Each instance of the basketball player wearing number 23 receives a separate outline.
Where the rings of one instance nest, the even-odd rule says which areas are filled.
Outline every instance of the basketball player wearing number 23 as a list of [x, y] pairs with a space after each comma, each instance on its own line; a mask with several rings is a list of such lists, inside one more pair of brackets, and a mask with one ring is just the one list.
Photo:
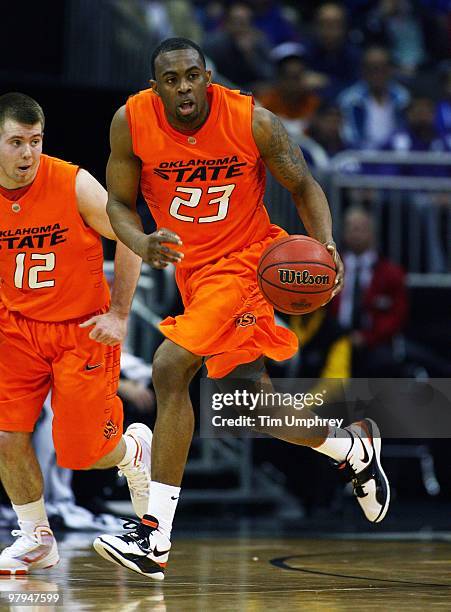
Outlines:
[[[106, 559], [157, 580], [162, 580], [171, 546], [171, 530], [194, 424], [193, 412], [188, 390], [190, 381], [205, 359], [210, 378], [249, 377], [257, 386], [264, 375], [263, 356], [284, 361], [298, 350], [294, 334], [275, 325], [274, 312], [257, 289], [256, 268], [263, 250], [275, 239], [287, 234], [280, 228], [271, 224], [264, 206], [265, 166], [290, 193], [309, 235], [327, 245], [338, 269], [336, 291], [340, 291], [344, 272], [333, 241], [331, 217], [325, 195], [308, 170], [299, 147], [291, 143], [279, 119], [264, 108], [256, 108], [250, 95], [212, 84], [201, 49], [187, 39], [167, 39], [153, 52], [151, 88], [132, 96], [116, 114], [111, 125], [111, 152], [107, 172], [109, 197], [107, 209], [113, 228], [122, 241], [156, 269], [175, 264], [176, 280], [184, 302], [184, 314], [164, 320], [159, 327], [166, 338], [156, 352], [153, 364], [153, 381], [157, 398], [158, 412], [153, 441], [148, 513], [125, 535], [104, 535], [96, 539], [93, 547]], [[308, 432], [297, 429], [286, 441], [309, 446], [331, 457], [340, 466], [350, 472], [360, 505], [369, 520], [380, 521], [386, 513], [389, 498], [388, 485], [379, 463], [380, 441], [375, 423], [366, 419], [343, 430], [319, 427]], [[159, 229], [151, 235], [145, 235], [134, 206], [139, 185]]]

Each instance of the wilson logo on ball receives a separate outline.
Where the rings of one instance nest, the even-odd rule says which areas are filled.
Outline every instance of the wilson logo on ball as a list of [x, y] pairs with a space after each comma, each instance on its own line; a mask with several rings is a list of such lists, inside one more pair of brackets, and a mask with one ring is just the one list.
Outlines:
[[279, 279], [282, 284], [299, 285], [329, 285], [330, 281], [330, 277], [326, 274], [322, 275], [313, 275], [307, 270], [299, 271], [288, 269], [283, 269], [279, 268], [278, 271], [279, 275]]

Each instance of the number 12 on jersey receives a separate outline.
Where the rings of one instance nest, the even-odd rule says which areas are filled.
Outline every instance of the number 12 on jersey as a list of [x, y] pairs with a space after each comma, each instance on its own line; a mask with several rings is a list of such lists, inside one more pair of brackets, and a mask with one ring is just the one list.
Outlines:
[[[55, 280], [38, 281], [38, 273], [44, 271], [48, 272], [54, 270], [56, 260], [55, 253], [51, 252], [46, 254], [38, 253], [31, 253], [30, 258], [33, 260], [41, 260], [45, 262], [43, 265], [35, 265], [30, 267], [28, 271], [28, 287], [31, 289], [37, 289], [47, 287], [53, 287], [55, 284]], [[25, 263], [26, 253], [18, 253], [16, 257], [16, 267], [14, 277], [14, 283], [17, 288], [23, 289], [24, 276], [25, 270]]]
[[[208, 216], [199, 217], [197, 220], [198, 223], [210, 223], [220, 221], [227, 217], [230, 197], [236, 185], [232, 184], [229, 185], [208, 187], [207, 194], [220, 194], [219, 197], [208, 200], [208, 205], [218, 204], [218, 208], [216, 214]], [[203, 188], [179, 187], [175, 188], [177, 192], [189, 195], [189, 199], [185, 199], [179, 196], [175, 196], [172, 201], [170, 207], [170, 214], [176, 219], [187, 222], [195, 222], [196, 218], [188, 215], [180, 214], [179, 209], [183, 206], [191, 208], [195, 208], [199, 205], [203, 192]]]

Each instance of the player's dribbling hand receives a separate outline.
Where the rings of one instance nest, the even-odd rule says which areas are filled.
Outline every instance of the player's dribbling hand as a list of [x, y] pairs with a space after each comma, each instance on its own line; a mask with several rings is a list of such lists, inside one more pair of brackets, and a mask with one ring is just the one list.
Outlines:
[[110, 311], [104, 314], [94, 316], [79, 325], [79, 327], [84, 328], [92, 326], [93, 328], [89, 334], [89, 338], [97, 342], [110, 346], [122, 343], [124, 341], [127, 331], [127, 318], [113, 311]]
[[154, 268], [159, 269], [166, 268], [169, 263], [177, 264], [183, 259], [184, 254], [168, 247], [165, 243], [174, 244], [181, 246], [182, 242], [179, 236], [173, 232], [165, 228], [161, 228], [153, 233], [145, 236], [140, 246], [139, 253], [143, 260]]
[[338, 253], [336, 245], [334, 241], [330, 241], [325, 244], [326, 249], [330, 252], [333, 258], [336, 268], [336, 276], [334, 289], [330, 299], [332, 299], [342, 290], [344, 283], [344, 266], [340, 256]]

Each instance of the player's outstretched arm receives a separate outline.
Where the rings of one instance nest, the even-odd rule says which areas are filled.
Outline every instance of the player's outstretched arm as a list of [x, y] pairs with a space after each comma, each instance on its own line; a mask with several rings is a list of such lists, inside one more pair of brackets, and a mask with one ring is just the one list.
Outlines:
[[[113, 345], [121, 342], [125, 339], [128, 315], [140, 272], [141, 264], [141, 258], [119, 241], [117, 241], [115, 261], [115, 275], [112, 292], [111, 305], [108, 313], [92, 317], [83, 323], [80, 327], [93, 327], [90, 333], [90, 338], [108, 345]], [[79, 212], [86, 224], [107, 238], [117, 240], [106, 212], [107, 192], [97, 180], [85, 170], [80, 169], [76, 178], [76, 193]]]
[[337, 274], [336, 287], [333, 296], [341, 290], [343, 282], [343, 265], [336, 249], [332, 234], [332, 222], [329, 208], [325, 194], [320, 186], [311, 175], [299, 146], [292, 142], [278, 117], [266, 109], [262, 108], [254, 108], [252, 126], [254, 138], [263, 160], [273, 176], [291, 193], [300, 217], [310, 236], [325, 244], [333, 256], [337, 267]]
[[150, 235], [146, 235], [143, 230], [141, 221], [136, 209], [136, 200], [141, 171], [141, 162], [134, 154], [130, 130], [126, 116], [125, 105], [118, 110], [113, 118], [110, 131], [110, 142], [111, 150], [107, 168], [107, 183], [108, 195], [107, 212], [114, 230], [118, 238], [147, 263], [157, 268], [164, 268], [170, 263], [176, 263], [180, 261], [183, 255], [167, 247], [163, 243], [181, 244], [180, 238], [169, 230], [162, 228]]

